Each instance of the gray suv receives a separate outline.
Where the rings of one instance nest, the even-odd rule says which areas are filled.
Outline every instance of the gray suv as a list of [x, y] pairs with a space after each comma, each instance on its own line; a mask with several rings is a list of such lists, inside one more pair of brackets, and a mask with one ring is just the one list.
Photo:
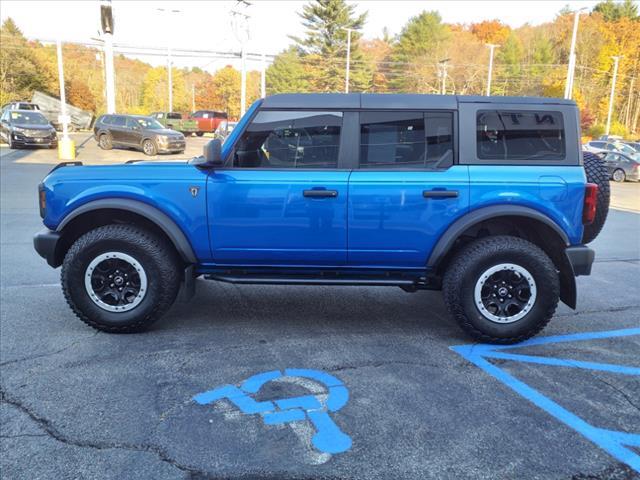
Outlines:
[[186, 144], [184, 135], [177, 131], [166, 128], [156, 120], [148, 116], [130, 115], [108, 115], [100, 116], [94, 126], [94, 137], [102, 149], [108, 150], [114, 147], [131, 147], [142, 150], [145, 154], [151, 156], [161, 153], [184, 153]]

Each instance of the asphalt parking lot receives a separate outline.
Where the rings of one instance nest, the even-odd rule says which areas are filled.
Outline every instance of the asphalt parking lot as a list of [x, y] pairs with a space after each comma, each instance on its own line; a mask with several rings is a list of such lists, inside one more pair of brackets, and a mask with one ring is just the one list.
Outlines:
[[[0, 476], [9, 479], [183, 479], [631, 479], [640, 477], [640, 209], [640, 184], [614, 185], [614, 206], [604, 230], [593, 245], [598, 255], [592, 276], [578, 278], [579, 310], [560, 306], [554, 319], [537, 340], [506, 350], [475, 345], [447, 318], [439, 292], [406, 293], [397, 288], [236, 286], [199, 280], [196, 296], [187, 303], [178, 303], [149, 333], [130, 335], [98, 334], [75, 318], [64, 301], [59, 284], [59, 270], [51, 270], [32, 248], [32, 234], [41, 228], [35, 186], [57, 161], [53, 150], [10, 151], [0, 148], [1, 201]], [[293, 421], [282, 416], [267, 421], [256, 405], [302, 396], [297, 405], [334, 402], [328, 418]], [[144, 157], [143, 153], [128, 151], [101, 152], [86, 134], [75, 135], [79, 161], [103, 163]], [[189, 138], [186, 156], [198, 154], [207, 138]], [[270, 372], [243, 385], [245, 379]]]

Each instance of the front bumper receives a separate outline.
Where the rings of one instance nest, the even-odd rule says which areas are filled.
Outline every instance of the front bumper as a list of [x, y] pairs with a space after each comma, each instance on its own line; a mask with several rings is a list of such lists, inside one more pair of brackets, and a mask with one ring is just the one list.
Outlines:
[[182, 141], [183, 142], [171, 142], [167, 144], [158, 144], [158, 153], [172, 153], [181, 152], [185, 150], [186, 146], [186, 142]]
[[584, 245], [570, 246], [565, 251], [566, 255], [573, 270], [574, 276], [583, 276], [590, 275], [595, 256], [595, 251], [592, 249]]
[[61, 262], [56, 253], [59, 242], [61, 238], [61, 233], [47, 229], [43, 229], [34, 235], [33, 239], [34, 247], [37, 253], [46, 260], [49, 265], [55, 268], [61, 265]]

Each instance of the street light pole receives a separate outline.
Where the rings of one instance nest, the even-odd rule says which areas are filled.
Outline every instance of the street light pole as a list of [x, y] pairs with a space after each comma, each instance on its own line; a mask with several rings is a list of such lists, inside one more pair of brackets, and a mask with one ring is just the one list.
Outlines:
[[447, 70], [449, 58], [439, 61], [439, 63], [441, 70], [440, 74], [441, 76], [441, 94], [444, 95], [446, 94], [446, 86]]
[[491, 95], [491, 91], [492, 73], [493, 66], [494, 50], [500, 46], [496, 44], [486, 44], [487, 47], [489, 47], [490, 51], [488, 71], [487, 86], [486, 96], [490, 96]]
[[614, 69], [611, 88], [609, 103], [608, 114], [607, 119], [606, 130], [605, 134], [609, 135], [610, 131], [611, 121], [612, 116], [616, 85], [617, 77], [619, 62], [621, 56], [613, 56], [614, 62]]
[[351, 40], [351, 33], [353, 29], [349, 28], [344, 28], [347, 32], [347, 54], [346, 63], [345, 86], [345, 93], [349, 92], [350, 69]]
[[[167, 61], [168, 83], [168, 110], [170, 113], [173, 109], [173, 93], [172, 70], [171, 47], [170, 42], [168, 42], [167, 49]], [[157, 10], [166, 13], [167, 25], [166, 31], [169, 31], [169, 14], [181, 13], [181, 10], [171, 9], [157, 8]], [[171, 38], [170, 34], [168, 38]]]
[[570, 99], [572, 95], [575, 71], [576, 60], [576, 56], [575, 52], [577, 37], [579, 18], [581, 12], [587, 9], [587, 7], [584, 7], [575, 11], [573, 30], [567, 74], [564, 96], [565, 99]]
[[100, 8], [101, 24], [102, 32], [104, 39], [103, 45], [104, 53], [105, 91], [106, 95], [106, 103], [107, 113], [112, 114], [116, 113], [115, 90], [113, 50], [113, 44], [114, 22], [112, 6], [110, 1], [104, 1]]
[[[234, 19], [233, 24], [234, 33], [241, 44], [241, 88], [240, 111], [240, 117], [242, 117], [246, 110], [246, 82], [247, 78], [246, 65], [246, 44], [249, 39], [249, 29], [248, 22], [251, 16], [236, 9], [242, 4], [246, 9], [252, 4], [245, 0], [236, 0], [235, 10], [231, 10], [230, 13]], [[240, 33], [237, 23], [237, 18], [241, 18], [243, 20], [244, 34]]]

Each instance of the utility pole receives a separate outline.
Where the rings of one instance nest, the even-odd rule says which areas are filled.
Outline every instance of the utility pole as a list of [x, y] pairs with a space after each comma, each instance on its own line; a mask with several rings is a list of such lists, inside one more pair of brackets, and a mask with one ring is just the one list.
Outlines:
[[68, 131], [68, 125], [70, 118], [67, 113], [67, 109], [65, 89], [64, 74], [62, 50], [62, 41], [58, 38], [56, 43], [57, 59], [59, 81], [59, 85], [61, 104], [61, 113], [58, 119], [63, 128], [63, 135], [59, 142], [58, 151], [59, 160], [73, 160], [75, 157], [75, 143], [69, 138]]
[[640, 92], [638, 92], [636, 98], [636, 106], [635, 111], [632, 128], [632, 132], [637, 132], [638, 121], [640, 116]]
[[491, 95], [491, 88], [492, 74], [493, 64], [494, 52], [495, 48], [499, 48], [500, 46], [501, 45], [493, 44], [486, 44], [487, 47], [489, 47], [490, 51], [488, 71], [487, 86], [486, 95], [489, 96]]
[[[232, 18], [233, 27], [236, 37], [241, 44], [241, 89], [240, 112], [240, 116], [242, 117], [246, 110], [246, 82], [247, 78], [246, 65], [246, 44], [249, 39], [249, 29], [248, 22], [251, 16], [237, 9], [241, 5], [245, 6], [245, 11], [252, 4], [245, 0], [237, 0], [235, 7], [235, 9], [230, 11]], [[238, 19], [242, 20], [244, 33], [240, 32], [238, 25]]]
[[[171, 45], [170, 41], [168, 41], [167, 48], [167, 61], [168, 83], [168, 110], [170, 113], [173, 109], [173, 95], [172, 72]], [[170, 24], [169, 20], [171, 14], [181, 13], [181, 10], [171, 9], [157, 8], [157, 10], [166, 14], [166, 27], [165, 31], [170, 31]], [[171, 35], [168, 35], [168, 38], [171, 38]]]
[[441, 86], [441, 94], [444, 95], [446, 94], [446, 87], [447, 69], [450, 58], [449, 58], [439, 61], [440, 68]]
[[261, 98], [265, 98], [266, 94], [266, 56], [264, 52], [264, 50], [261, 55]]
[[573, 30], [567, 74], [564, 97], [566, 99], [570, 99], [572, 95], [575, 71], [576, 60], [576, 56], [575, 52], [577, 37], [579, 18], [581, 12], [589, 8], [585, 7], [575, 11]]
[[632, 107], [633, 99], [633, 94], [635, 82], [636, 77], [635, 76], [637, 73], [631, 78], [629, 89], [628, 101], [627, 104], [625, 118], [625, 126], [628, 128], [630, 125]]
[[614, 62], [614, 69], [611, 87], [611, 91], [610, 95], [608, 113], [607, 119], [606, 130], [605, 134], [609, 135], [610, 132], [611, 120], [615, 95], [615, 92], [617, 77], [619, 62], [621, 56], [613, 56]]
[[106, 101], [107, 113], [112, 114], [116, 112], [115, 91], [114, 66], [113, 57], [113, 44], [114, 22], [111, 1], [105, 1], [100, 6], [101, 27], [104, 40], [104, 60], [105, 82]]
[[345, 93], [349, 93], [350, 68], [351, 41], [351, 32], [354, 30], [350, 28], [344, 28], [347, 32], [347, 52], [346, 63], [345, 86]]

